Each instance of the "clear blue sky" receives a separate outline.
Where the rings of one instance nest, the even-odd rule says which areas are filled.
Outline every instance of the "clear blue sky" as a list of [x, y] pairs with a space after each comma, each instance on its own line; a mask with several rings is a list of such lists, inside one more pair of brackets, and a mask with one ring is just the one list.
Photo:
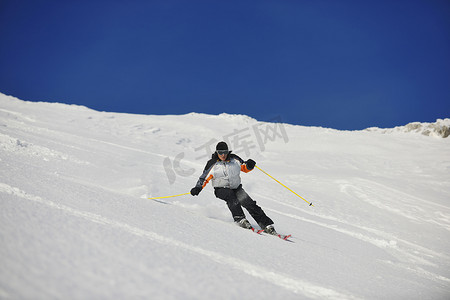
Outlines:
[[85, 105], [96, 110], [145, 114], [182, 114], [192, 112], [245, 114], [262, 121], [280, 116], [282, 121], [293, 124], [321, 126], [339, 129], [361, 129], [372, 126], [391, 127], [415, 121], [432, 122], [439, 118], [450, 117], [450, 0], [379, 0], [375, 1], [349, 0], [204, 0], [162, 1], [66, 0], [0, 0], [0, 92], [26, 100], [57, 102]]

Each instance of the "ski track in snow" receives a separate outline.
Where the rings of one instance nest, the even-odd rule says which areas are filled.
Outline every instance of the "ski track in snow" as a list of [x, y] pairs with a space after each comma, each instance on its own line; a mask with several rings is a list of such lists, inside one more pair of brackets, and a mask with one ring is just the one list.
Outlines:
[[[63, 131], [58, 131], [43, 127], [38, 127], [40, 126], [33, 125], [33, 127], [26, 126], [20, 122], [19, 125], [16, 124], [12, 126], [9, 123], [8, 127], [18, 129], [22, 131], [32, 133], [30, 134], [35, 134], [36, 132], [41, 133], [50, 134], [50, 135], [59, 137], [64, 140], [80, 141], [87, 142], [100, 143], [109, 146], [117, 147], [118, 148], [155, 156], [164, 158], [167, 156], [156, 153], [136, 148], [122, 145], [108, 141], [101, 140], [97, 138], [93, 138], [81, 136]], [[15, 138], [9, 137], [11, 139]]]
[[[376, 207], [415, 221], [434, 224], [439, 226], [450, 232], [450, 215], [446, 213], [440, 212], [442, 222], [440, 222], [428, 215], [425, 218], [426, 211], [430, 211], [433, 206], [438, 208], [448, 210], [447, 208], [439, 204], [431, 203], [417, 197], [412, 196], [403, 192], [389, 188], [383, 185], [380, 188], [380, 184], [371, 182], [369, 184], [367, 180], [358, 179], [360, 184], [354, 183], [341, 183], [341, 191], [349, 195], [362, 200], [367, 203]], [[395, 202], [391, 202], [387, 203], [387, 201], [395, 198]], [[414, 205], [410, 203], [420, 203], [423, 205]], [[372, 186], [378, 185], [377, 190]], [[428, 207], [425, 211], [424, 207]]]
[[[396, 257], [401, 261], [412, 263], [415, 267], [411, 267], [409, 264], [397, 263], [396, 265], [421, 277], [433, 280], [438, 280], [448, 284], [450, 283], [450, 278], [427, 271], [418, 265], [425, 265], [437, 267], [437, 264], [424, 257], [437, 257], [442, 261], [450, 262], [450, 256], [432, 250], [397, 237], [395, 235], [349, 222], [345, 220], [313, 212], [309, 209], [304, 209], [283, 202], [270, 199], [265, 196], [260, 194], [259, 196], [282, 205], [299, 212], [308, 214], [314, 217], [314, 219], [303, 217], [297, 214], [283, 212], [278, 209], [266, 208], [265, 210], [297, 220], [313, 224], [347, 235], [351, 237], [371, 244], [390, 253]], [[396, 213], [406, 218], [421, 222], [426, 222], [440, 226], [446, 230], [449, 230], [448, 220], [445, 214], [441, 212], [444, 222], [438, 222], [433, 219], [428, 219], [417, 217], [412, 213], [406, 213], [398, 209], [393, 209], [386, 205], [382, 205], [377, 201], [368, 196], [367, 193], [376, 193], [377, 190], [370, 190], [370, 184], [379, 184], [360, 179], [358, 181], [362, 184], [357, 187], [354, 181], [352, 184], [340, 180], [341, 191], [356, 197], [361, 198], [366, 202], [382, 209]], [[404, 198], [409, 199], [413, 198], [413, 203], [419, 202], [424, 202], [423, 200], [402, 192], [383, 186], [381, 190], [387, 190], [386, 196], [378, 192], [378, 196], [385, 199], [394, 195], [401, 195], [395, 199], [400, 199]], [[448, 210], [446, 207], [438, 204], [428, 203], [429, 206], [434, 206], [440, 209]], [[317, 218], [321, 218], [325, 221], [332, 221], [333, 224], [318, 221]], [[416, 206], [411, 206], [413, 211], [418, 210], [423, 211]], [[394, 264], [391, 261], [386, 263]]]
[[[271, 211], [278, 214], [298, 220], [314, 224], [349, 236], [371, 244], [377, 247], [388, 251], [400, 259], [407, 260], [414, 263], [418, 263], [427, 265], [436, 266], [436, 264], [422, 258], [423, 253], [433, 256], [443, 257], [443, 259], [448, 260], [448, 256], [436, 252], [389, 235], [387, 233], [377, 232], [377, 234], [386, 237], [387, 239], [372, 237], [366, 234], [359, 232], [341, 228], [336, 225], [332, 225], [291, 214], [268, 208], [267, 211]], [[397, 264], [397, 265], [422, 277], [433, 280], [436, 279], [450, 284], [450, 279], [444, 276], [435, 274], [427, 271], [419, 267], [412, 268], [405, 264]], [[357, 228], [363, 231], [371, 232], [372, 230], [350, 224], [346, 224]], [[412, 250], [407, 247], [401, 247], [400, 243], [414, 249]], [[414, 254], [414, 252], [421, 253], [421, 256]], [[344, 224], [346, 222], [340, 222]]]
[[34, 122], [37, 121], [33, 118], [30, 118], [30, 117], [22, 113], [5, 109], [1, 108], [0, 107], [0, 112], [5, 112], [3, 113], [9, 114], [13, 116], [17, 119], [23, 119], [30, 122]]
[[122, 222], [115, 221], [93, 213], [82, 211], [60, 204], [47, 200], [35, 195], [29, 194], [18, 188], [10, 186], [4, 183], [0, 183], [0, 192], [16, 196], [21, 198], [39, 203], [51, 208], [60, 210], [71, 215], [99, 224], [116, 228], [137, 236], [167, 245], [176, 247], [191, 252], [202, 255], [216, 262], [239, 270], [249, 275], [279, 286], [285, 289], [309, 298], [320, 299], [360, 299], [352, 295], [345, 294], [296, 278], [290, 277], [284, 274], [275, 272], [230, 256], [227, 256], [219, 253], [194, 246], [160, 235], [155, 232], [141, 229]]
[[54, 158], [62, 160], [69, 160], [75, 163], [80, 164], [89, 164], [88, 162], [80, 160], [76, 158], [58, 151], [41, 146], [22, 140], [0, 133], [0, 146], [3, 151], [8, 152], [20, 153], [24, 155], [29, 155], [33, 156], [42, 157], [43, 160], [48, 161]]

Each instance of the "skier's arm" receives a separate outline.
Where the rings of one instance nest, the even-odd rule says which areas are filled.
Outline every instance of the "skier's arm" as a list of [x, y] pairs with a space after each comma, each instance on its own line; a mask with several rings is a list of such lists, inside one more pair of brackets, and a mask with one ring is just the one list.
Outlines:
[[245, 161], [238, 156], [234, 154], [230, 154], [233, 155], [231, 156], [238, 160], [241, 164], [241, 171], [247, 173], [253, 170], [256, 164], [254, 160], [250, 159], [249, 159], [246, 161]]
[[212, 174], [207, 180], [207, 177], [215, 163], [215, 160], [211, 159], [212, 160], [209, 160], [204, 169], [202, 174], [199, 178], [196, 184], [196, 187], [204, 187], [207, 183], [205, 184], [206, 179], [209, 183], [209, 181], [212, 177]]
[[207, 179], [207, 177], [215, 163], [215, 160], [211, 159], [206, 165], [202, 174], [199, 178], [194, 188], [191, 189], [191, 195], [195, 196], [199, 194], [201, 191], [208, 183], [213, 177], [213, 175], [210, 175]]

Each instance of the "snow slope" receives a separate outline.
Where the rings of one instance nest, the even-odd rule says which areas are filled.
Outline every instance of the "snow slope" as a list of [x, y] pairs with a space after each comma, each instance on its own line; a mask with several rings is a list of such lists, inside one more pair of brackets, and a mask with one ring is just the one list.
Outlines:
[[[449, 299], [450, 292], [450, 140], [394, 131], [389, 134], [373, 131], [346, 132], [329, 129], [259, 122], [246, 116], [225, 114], [214, 116], [194, 113], [181, 116], [155, 116], [120, 114], [94, 111], [84, 107], [59, 104], [26, 102], [0, 94], [0, 258], [0, 299]], [[242, 175], [244, 187], [274, 221], [278, 232], [293, 234], [292, 242], [286, 242], [271, 236], [255, 234], [234, 225], [225, 203], [214, 197], [212, 187], [208, 186], [197, 198], [188, 195], [154, 201], [146, 198], [186, 193], [193, 187], [207, 159], [208, 148], [226, 138], [235, 152], [245, 159], [252, 157], [261, 168], [314, 204], [311, 206], [258, 170]]]

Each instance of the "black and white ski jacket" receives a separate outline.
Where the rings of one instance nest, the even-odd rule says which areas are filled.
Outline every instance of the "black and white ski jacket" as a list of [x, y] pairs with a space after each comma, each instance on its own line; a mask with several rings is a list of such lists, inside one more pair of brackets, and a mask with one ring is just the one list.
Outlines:
[[196, 187], [205, 187], [211, 179], [213, 188], [225, 188], [236, 189], [241, 184], [240, 171], [247, 173], [251, 171], [247, 167], [244, 161], [238, 156], [234, 154], [229, 153], [225, 161], [221, 161], [215, 152], [207, 163], [202, 174], [197, 182]]

